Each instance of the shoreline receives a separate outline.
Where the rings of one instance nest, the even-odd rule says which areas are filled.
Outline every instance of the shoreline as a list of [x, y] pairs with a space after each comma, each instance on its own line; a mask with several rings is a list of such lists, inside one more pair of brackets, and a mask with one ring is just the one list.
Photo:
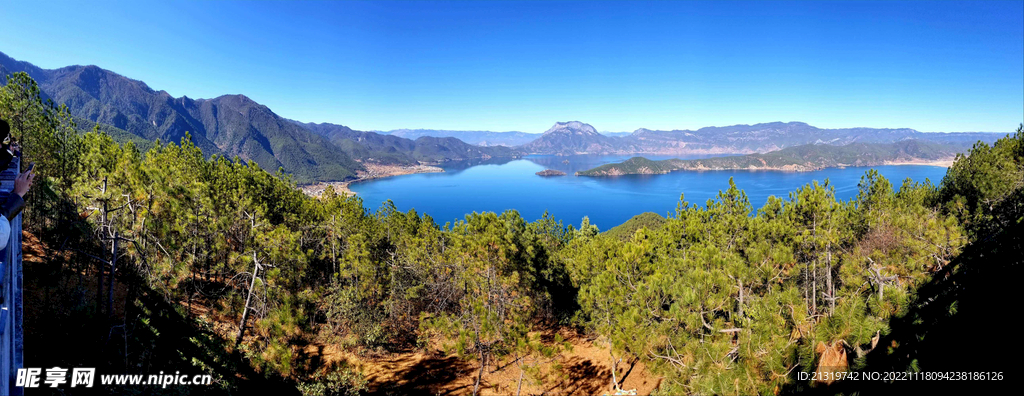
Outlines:
[[612, 171], [604, 171], [607, 173], [586, 175], [581, 173], [586, 171], [579, 171], [574, 174], [578, 177], [612, 177], [630, 175], [652, 175], [665, 174], [677, 172], [734, 171], [803, 172], [810, 172], [819, 171], [827, 169], [840, 169], [854, 167], [868, 167], [900, 165], [935, 166], [949, 169], [955, 161], [955, 157], [948, 158], [933, 160], [923, 160], [919, 159], [902, 161], [884, 161], [880, 164], [865, 165], [839, 164], [828, 166], [815, 167], [797, 164], [791, 164], [778, 167], [756, 167], [752, 166], [744, 167], [720, 167], [714, 168], [702, 166], [696, 166], [682, 167], [670, 170], [659, 172], [633, 172], [629, 173], [621, 172], [616, 168], [612, 168]]
[[883, 165], [912, 165], [935, 166], [949, 168], [952, 166], [956, 158], [952, 158], [935, 160], [928, 160], [906, 161], [888, 161]]
[[298, 186], [299, 189], [308, 196], [319, 197], [328, 186], [333, 187], [336, 193], [346, 196], [353, 196], [358, 195], [348, 187], [354, 183], [362, 182], [396, 176], [423, 173], [444, 173], [443, 169], [439, 167], [430, 165], [421, 165], [403, 166], [395, 165], [363, 164], [366, 170], [357, 171], [357, 178], [352, 180], [344, 181], [322, 182]]

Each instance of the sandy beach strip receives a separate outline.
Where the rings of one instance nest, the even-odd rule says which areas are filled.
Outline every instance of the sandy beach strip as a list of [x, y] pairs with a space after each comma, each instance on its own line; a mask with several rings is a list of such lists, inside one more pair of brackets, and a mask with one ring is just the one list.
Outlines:
[[933, 166], [937, 166], [947, 168], [951, 167], [954, 162], [955, 162], [955, 158], [946, 158], [948, 159], [931, 160], [909, 161], [887, 161], [884, 165], [916, 165]]

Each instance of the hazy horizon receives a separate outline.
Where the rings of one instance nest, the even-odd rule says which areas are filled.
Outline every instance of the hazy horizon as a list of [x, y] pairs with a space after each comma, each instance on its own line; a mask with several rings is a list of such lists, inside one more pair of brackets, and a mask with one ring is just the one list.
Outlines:
[[[604, 130], [598, 129], [598, 133], [605, 134], [613, 134], [632, 133], [639, 129], [660, 130], [666, 131], [677, 130], [690, 130], [695, 131], [707, 127], [711, 127], [716, 128], [734, 126], [779, 123], [787, 123], [802, 122], [812, 126], [824, 129], [856, 129], [860, 128], [869, 129], [913, 129], [919, 132], [926, 133], [1013, 133], [1013, 130], [1001, 131], [927, 131], [911, 127], [895, 126], [844, 126], [827, 128], [797, 120], [785, 121], [778, 120], [774, 121], [757, 122], [749, 124], [738, 124], [740, 123], [717, 125], [707, 125], [696, 128], [673, 128], [661, 129], [647, 128], [642, 126], [628, 130]], [[404, 130], [408, 131], [431, 130], [436, 131], [459, 132], [479, 132], [510, 133], [543, 134], [547, 129], [543, 131], [495, 130], [486, 130], [477, 128], [463, 129], [449, 129], [422, 127], [407, 128], [409, 127], [384, 130], [377, 129], [365, 131], [383, 133], [387, 133]], [[558, 120], [551, 123], [579, 121], [594, 126], [590, 123], [582, 120]]]

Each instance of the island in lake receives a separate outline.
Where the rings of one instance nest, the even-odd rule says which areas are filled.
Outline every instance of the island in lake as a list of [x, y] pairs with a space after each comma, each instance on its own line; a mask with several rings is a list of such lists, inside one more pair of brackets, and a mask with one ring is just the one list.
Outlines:
[[548, 177], [546, 176], [565, 176], [566, 174], [567, 173], [557, 170], [551, 169], [547, 169], [539, 172], [536, 172], [536, 175]]
[[917, 140], [906, 140], [900, 142], [887, 144], [865, 143], [855, 143], [843, 146], [835, 146], [823, 144], [811, 144], [792, 147], [767, 153], [691, 160], [672, 159], [656, 161], [641, 157], [635, 157], [620, 163], [608, 164], [587, 170], [576, 172], [576, 176], [611, 176], [637, 174], [662, 174], [678, 170], [746, 170], [813, 171], [829, 168], [909, 164], [947, 166], [964, 148], [954, 144], [946, 144]]

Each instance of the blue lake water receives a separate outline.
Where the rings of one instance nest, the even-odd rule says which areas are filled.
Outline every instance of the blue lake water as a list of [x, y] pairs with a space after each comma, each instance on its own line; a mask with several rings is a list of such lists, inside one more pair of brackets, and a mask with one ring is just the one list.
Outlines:
[[[839, 199], [848, 200], [856, 196], [858, 183], [869, 167], [854, 167], [808, 172], [748, 171], [681, 171], [658, 175], [633, 175], [614, 177], [575, 177], [572, 173], [608, 163], [623, 161], [632, 156], [528, 156], [522, 159], [452, 163], [444, 165], [445, 172], [399, 176], [352, 184], [350, 188], [362, 198], [366, 207], [374, 209], [390, 198], [401, 211], [413, 210], [428, 214], [439, 224], [463, 219], [466, 213], [516, 209], [528, 221], [539, 219], [546, 210], [567, 224], [578, 225], [585, 215], [602, 230], [613, 227], [642, 212], [673, 213], [682, 193], [688, 202], [702, 205], [720, 191], [728, 188], [728, 179], [733, 177], [738, 187], [746, 191], [755, 209], [763, 205], [771, 195], [787, 197], [789, 192], [816, 180], [820, 182], [829, 179]], [[898, 188], [907, 177], [920, 182], [928, 179], [937, 184], [945, 174], [947, 168], [932, 166], [900, 165], [874, 167]], [[541, 177], [534, 173], [545, 169], [556, 169], [566, 172], [567, 176]], [[655, 161], [680, 156], [644, 156]]]

